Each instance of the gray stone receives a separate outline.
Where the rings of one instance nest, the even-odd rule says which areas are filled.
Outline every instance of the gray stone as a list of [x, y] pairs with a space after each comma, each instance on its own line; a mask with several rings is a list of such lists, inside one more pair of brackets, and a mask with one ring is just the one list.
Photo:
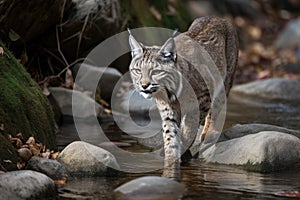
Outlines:
[[57, 199], [57, 190], [54, 181], [45, 175], [38, 172], [27, 170], [21, 170], [19, 171], [13, 171], [2, 174], [0, 174], [0, 185], [1, 199], [40, 199]]
[[264, 131], [256, 134], [247, 135], [242, 137], [230, 140], [217, 143], [209, 148], [200, 155], [203, 160], [207, 162], [214, 163], [236, 165], [241, 165], [250, 170], [262, 172], [266, 172], [282, 170], [287, 168], [291, 168], [300, 163], [300, 139], [292, 135], [287, 134], [273, 131]]
[[218, 142], [219, 142], [231, 139], [242, 137], [250, 134], [254, 134], [263, 131], [273, 131], [285, 133], [293, 135], [299, 138], [300, 138], [300, 131], [277, 126], [273, 125], [265, 124], [259, 124], [254, 123], [250, 124], [237, 124], [226, 130], [222, 132], [219, 138]]
[[114, 156], [109, 152], [97, 146], [92, 145], [88, 143], [80, 141], [77, 141], [70, 144], [62, 151], [57, 159], [60, 163], [64, 165], [69, 172], [73, 174], [84, 175], [103, 175], [113, 173], [116, 171], [112, 169], [119, 169], [119, 166]]
[[67, 176], [68, 173], [65, 167], [60, 163], [58, 161], [45, 158], [37, 157], [32, 157], [29, 161], [26, 167], [26, 169], [36, 171], [42, 173], [46, 175], [54, 180], [61, 180], [67, 178], [68, 174]]
[[149, 199], [153, 200], [155, 199], [174, 200], [179, 199], [181, 198], [183, 194], [185, 189], [184, 186], [177, 182], [167, 178], [154, 176], [145, 176], [147, 177], [142, 177], [131, 181], [122, 185], [114, 190], [117, 199], [138, 199], [140, 200], [145, 199]]
[[293, 80], [281, 78], [270, 78], [272, 79], [260, 80], [240, 85], [234, 86], [231, 91], [233, 93], [240, 93], [257, 97], [262, 97], [268, 99], [292, 100], [299, 100], [300, 98], [300, 82], [296, 80]]
[[93, 87], [97, 84], [100, 91], [101, 98], [105, 99], [106, 100], [110, 100], [112, 95], [113, 90], [118, 81], [122, 75], [119, 71], [113, 68], [107, 67], [99, 67], [90, 65], [83, 63], [83, 64], [74, 65], [73, 72], [75, 72], [76, 76], [75, 80], [76, 84], [88, 91], [91, 91]]
[[292, 20], [286, 25], [286, 26], [283, 31], [279, 34], [279, 36], [275, 42], [275, 46], [278, 48], [282, 48], [295, 47], [300, 44], [300, 18]]
[[104, 115], [104, 111], [102, 106], [95, 102], [95, 100], [90, 97], [86, 94], [79, 91], [58, 87], [50, 87], [49, 90], [57, 102], [63, 114], [64, 115], [68, 115], [80, 118], [86, 118], [95, 116], [99, 116], [100, 117]]
[[22, 149], [18, 149], [18, 155], [21, 160], [26, 162], [33, 156], [31, 151], [27, 148], [20, 148]]

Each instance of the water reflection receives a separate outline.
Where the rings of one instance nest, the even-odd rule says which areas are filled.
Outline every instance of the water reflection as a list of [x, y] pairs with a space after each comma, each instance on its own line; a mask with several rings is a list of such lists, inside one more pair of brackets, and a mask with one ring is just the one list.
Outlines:
[[[282, 199], [282, 197], [276, 197], [274, 194], [280, 191], [300, 191], [300, 170], [265, 174], [249, 172], [234, 166], [230, 166], [211, 164], [206, 164], [196, 160], [190, 160], [189, 162], [183, 163], [180, 170], [174, 169], [162, 170], [158, 170], [146, 173], [127, 173], [114, 177], [87, 177], [75, 178], [69, 181], [66, 186], [60, 189], [60, 199], [114, 199], [113, 190], [122, 184], [139, 177], [152, 175], [169, 177], [177, 180], [183, 184], [187, 190], [182, 200], [203, 199]], [[229, 100], [225, 129], [236, 123], [265, 123], [282, 126], [294, 129], [299, 129], [300, 111], [300, 106], [298, 102], [279, 102], [261, 99], [256, 99], [245, 96], [240, 96], [232, 93]], [[62, 130], [63, 134], [58, 135], [58, 144], [62, 147], [75, 140], [80, 139], [71, 120], [66, 119]], [[109, 140], [116, 142], [128, 142], [132, 138], [118, 129], [118, 128], [113, 122], [101, 124]], [[104, 140], [97, 138], [97, 133], [93, 134], [93, 128], [88, 124], [84, 127], [88, 136], [86, 139], [91, 141], [99, 146], [109, 149], [109, 147], [101, 146]], [[136, 164], [150, 169], [154, 161], [150, 159], [144, 159], [144, 163], [134, 163], [126, 159], [123, 164], [132, 167]], [[134, 152], [145, 152], [150, 151], [149, 149], [139, 146], [134, 143], [130, 143], [132, 147], [123, 147], [124, 150]], [[133, 134], [138, 135], [139, 133], [132, 130]], [[159, 152], [156, 156], [160, 157]]]

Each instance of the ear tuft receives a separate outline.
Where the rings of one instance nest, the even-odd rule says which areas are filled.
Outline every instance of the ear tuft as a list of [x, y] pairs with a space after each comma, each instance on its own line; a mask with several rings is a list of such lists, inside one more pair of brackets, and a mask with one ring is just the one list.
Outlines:
[[142, 56], [143, 52], [143, 48], [141, 44], [137, 41], [136, 40], [132, 35], [130, 30], [128, 28], [129, 36], [129, 43], [131, 48], [131, 52], [132, 58], [137, 58]]
[[162, 58], [162, 59], [166, 61], [171, 60], [176, 61], [176, 47], [175, 42], [173, 38], [169, 38], [164, 44], [161, 48], [159, 52], [159, 54]]

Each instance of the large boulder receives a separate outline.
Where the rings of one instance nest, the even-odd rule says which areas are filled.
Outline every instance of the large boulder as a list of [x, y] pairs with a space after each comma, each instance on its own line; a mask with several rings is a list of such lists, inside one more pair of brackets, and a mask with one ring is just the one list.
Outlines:
[[292, 100], [299, 100], [300, 98], [300, 81], [288, 79], [280, 78], [270, 78], [272, 79], [260, 80], [240, 85], [234, 86], [231, 91], [231, 92], [244, 94], [257, 97], [262, 97], [268, 99]]
[[222, 132], [219, 138], [218, 142], [219, 142], [236, 138], [242, 137], [250, 134], [254, 134], [263, 131], [273, 131], [285, 133], [293, 135], [299, 138], [300, 138], [300, 132], [299, 130], [295, 130], [282, 127], [273, 125], [265, 124], [252, 123], [250, 124], [237, 124], [226, 130]]
[[47, 148], [56, 149], [56, 131], [54, 118], [52, 109], [45, 95], [41, 92], [40, 88], [36, 83], [8, 50], [4, 48], [6, 54], [0, 55], [0, 124], [4, 124], [5, 132], [15, 135], [20, 132], [22, 133], [25, 138], [33, 136], [38, 140], [45, 144]]
[[207, 162], [214, 163], [235, 165], [244, 166], [246, 169], [254, 171], [265, 172], [276, 171], [294, 167], [300, 164], [300, 139], [292, 135], [284, 133], [272, 131], [265, 131], [254, 134], [252, 134], [237, 138], [221, 142], [215, 144], [210, 147], [200, 155], [203, 160]]
[[101, 175], [110, 174], [116, 172], [114, 169], [118, 169], [119, 166], [114, 156], [109, 152], [101, 148], [82, 141], [77, 141], [68, 145], [61, 153], [57, 159], [59, 162], [63, 164], [70, 173], [80, 175]]
[[40, 173], [28, 170], [22, 170], [18, 171], [14, 171], [0, 174], [0, 185], [1, 199], [12, 199], [16, 200], [20, 199], [24, 200], [31, 199], [57, 199], [57, 195], [58, 195], [56, 187], [54, 181], [45, 175]]
[[181, 198], [183, 194], [185, 189], [184, 186], [177, 182], [173, 180], [167, 178], [154, 176], [148, 176], [140, 178], [131, 181], [120, 186], [114, 190], [116, 198], [117, 199], [138, 199], [140, 200], [145, 199], [160, 200], [158, 199], [173, 200], [179, 199]]

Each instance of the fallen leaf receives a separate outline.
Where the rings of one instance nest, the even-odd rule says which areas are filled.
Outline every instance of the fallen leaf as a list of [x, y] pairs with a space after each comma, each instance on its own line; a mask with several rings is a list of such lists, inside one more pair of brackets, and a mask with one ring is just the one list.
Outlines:
[[17, 164], [17, 168], [20, 169], [24, 169], [26, 165], [26, 163], [21, 161], [22, 162], [18, 162]]
[[52, 154], [51, 153], [51, 158], [52, 160], [56, 160], [60, 153], [61, 152], [56, 152]]
[[27, 141], [26, 140], [26, 144], [35, 144], [35, 140], [34, 137], [29, 137]]
[[74, 82], [72, 74], [72, 71], [69, 69], [67, 69], [65, 76], [65, 82], [64, 86], [67, 88], [71, 88], [72, 90]]
[[24, 138], [22, 134], [23, 133], [18, 133], [15, 137], [21, 140], [24, 140]]
[[54, 183], [59, 186], [62, 186], [66, 184], [66, 180], [54, 180]]

